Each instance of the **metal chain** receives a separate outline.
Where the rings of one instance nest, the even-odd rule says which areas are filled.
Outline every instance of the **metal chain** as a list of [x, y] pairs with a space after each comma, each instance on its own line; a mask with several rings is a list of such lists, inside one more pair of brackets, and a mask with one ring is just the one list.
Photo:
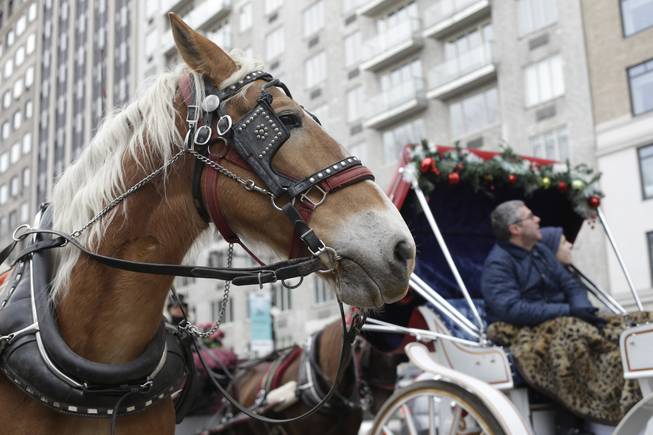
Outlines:
[[163, 165], [142, 179], [127, 190], [112, 200], [86, 224], [81, 228], [71, 233], [72, 237], [77, 238], [92, 225], [104, 217], [109, 212], [123, 201], [128, 196], [138, 190], [157, 176], [163, 171], [176, 162], [187, 150], [182, 149]]
[[192, 154], [196, 158], [219, 173], [228, 177], [242, 185], [246, 190], [253, 191], [266, 195], [274, 199], [275, 197], [272, 192], [255, 184], [254, 180], [242, 178], [225, 167], [205, 156], [193, 149], [189, 149], [188, 152]]
[[[225, 283], [224, 292], [217, 321], [207, 330], [203, 330], [189, 322], [181, 328], [200, 338], [205, 338], [209, 337], [218, 331], [222, 323], [223, 323], [227, 304], [229, 300], [230, 294], [231, 281], [226, 281]], [[228, 249], [227, 268], [231, 268], [233, 259], [233, 243], [230, 243]]]

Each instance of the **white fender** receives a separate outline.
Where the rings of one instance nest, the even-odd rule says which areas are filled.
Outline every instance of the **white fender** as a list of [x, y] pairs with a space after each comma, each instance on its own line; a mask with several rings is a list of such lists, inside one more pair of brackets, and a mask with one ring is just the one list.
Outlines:
[[432, 359], [427, 348], [422, 343], [410, 343], [405, 347], [405, 351], [412, 363], [425, 372], [416, 380], [437, 379], [442, 379], [461, 386], [479, 398], [490, 410], [506, 433], [512, 435], [533, 435], [532, 429], [525, 421], [512, 402], [502, 392], [483, 381], [443, 366]]

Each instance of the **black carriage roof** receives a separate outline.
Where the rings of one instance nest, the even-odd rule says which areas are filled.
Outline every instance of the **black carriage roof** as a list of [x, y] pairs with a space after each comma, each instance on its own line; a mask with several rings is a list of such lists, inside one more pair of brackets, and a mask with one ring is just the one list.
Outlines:
[[[541, 218], [541, 226], [561, 226], [568, 240], [573, 241], [580, 229], [584, 219], [574, 211], [574, 206], [566, 195], [555, 189], [540, 189], [527, 196], [520, 190], [506, 186], [498, 186], [492, 197], [482, 192], [475, 192], [471, 186], [462, 182], [453, 186], [439, 182], [427, 198], [436, 221], [465, 283], [473, 298], [480, 298], [480, 279], [483, 263], [495, 241], [490, 225], [490, 213], [499, 203], [513, 199], [522, 199], [533, 212]], [[404, 217], [415, 239], [417, 246], [417, 259], [415, 273], [446, 298], [458, 298], [463, 297], [457, 285], [409, 183], [402, 176], [400, 169], [412, 163], [408, 145], [402, 154], [400, 164], [389, 190], [388, 195]], [[491, 159], [500, 153], [472, 149], [468, 151], [485, 160]], [[529, 157], [522, 158], [540, 165], [551, 165], [557, 162]], [[439, 152], [451, 151], [452, 147], [437, 147]]]

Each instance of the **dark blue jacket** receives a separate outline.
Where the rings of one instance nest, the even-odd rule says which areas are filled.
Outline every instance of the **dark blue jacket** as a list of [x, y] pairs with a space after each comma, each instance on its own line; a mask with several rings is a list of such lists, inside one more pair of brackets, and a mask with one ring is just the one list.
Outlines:
[[485, 261], [481, 282], [482, 291], [488, 314], [488, 322], [501, 321], [518, 325], [535, 325], [553, 318], [570, 314], [570, 307], [592, 306], [587, 297], [587, 291], [579, 281], [557, 261], [554, 255], [546, 246], [538, 242], [530, 252], [509, 242], [498, 242], [492, 249]]

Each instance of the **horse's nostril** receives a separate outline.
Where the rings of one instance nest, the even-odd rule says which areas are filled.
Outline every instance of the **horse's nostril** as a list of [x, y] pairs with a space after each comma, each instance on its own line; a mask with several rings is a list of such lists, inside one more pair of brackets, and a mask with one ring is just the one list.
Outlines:
[[413, 257], [413, 250], [411, 244], [404, 240], [398, 242], [394, 250], [394, 256], [396, 260], [400, 262], [405, 263]]

